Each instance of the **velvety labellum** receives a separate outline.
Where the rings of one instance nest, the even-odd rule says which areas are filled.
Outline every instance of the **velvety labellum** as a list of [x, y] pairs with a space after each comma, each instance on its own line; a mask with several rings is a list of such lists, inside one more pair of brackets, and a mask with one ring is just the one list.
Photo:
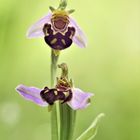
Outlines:
[[45, 24], [43, 29], [45, 36], [44, 38], [46, 43], [52, 48], [56, 50], [62, 50], [67, 48], [71, 46], [72, 42], [72, 39], [75, 33], [75, 28], [73, 27], [68, 27], [68, 28], [65, 32], [61, 33], [63, 32], [60, 32], [52, 30], [51, 24]]
[[65, 92], [60, 91], [54, 88], [55, 89], [50, 89], [47, 87], [45, 87], [40, 93], [41, 98], [48, 103], [48, 104], [53, 105], [55, 101], [59, 100], [63, 101], [61, 102], [64, 103], [71, 100], [72, 96], [72, 92], [73, 91], [69, 90]]

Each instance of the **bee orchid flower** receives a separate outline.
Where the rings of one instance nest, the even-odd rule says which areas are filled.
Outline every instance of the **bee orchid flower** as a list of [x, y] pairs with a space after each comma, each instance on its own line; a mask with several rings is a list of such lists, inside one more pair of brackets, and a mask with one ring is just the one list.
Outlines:
[[27, 37], [29, 38], [33, 38], [44, 37], [45, 42], [53, 49], [56, 50], [63, 50], [71, 46], [73, 42], [78, 46], [81, 48], [83, 48], [85, 47], [87, 43], [86, 38], [83, 32], [76, 22], [70, 15], [73, 11], [73, 10], [66, 11], [64, 8], [61, 8], [55, 9], [51, 7], [51, 12], [50, 12], [45, 16], [38, 21], [30, 27], [27, 33]]
[[17, 86], [16, 91], [23, 97], [27, 100], [33, 101], [35, 103], [41, 106], [42, 106], [46, 107], [44, 106], [53, 105], [56, 101], [60, 101], [63, 105], [63, 103], [67, 103], [73, 110], [83, 109], [90, 105], [90, 98], [94, 95], [90, 93], [87, 93], [78, 88], [74, 88], [73, 85], [72, 80], [69, 80], [68, 77], [68, 72], [67, 67], [65, 63], [61, 63], [63, 64], [59, 65], [59, 68], [62, 68], [62, 74], [60, 78], [57, 78], [57, 83], [55, 87], [50, 89], [47, 87], [43, 88], [45, 89], [41, 89], [34, 87], [28, 87], [24, 85], [21, 85]]
[[59, 100], [60, 101], [63, 103], [67, 103], [73, 110], [83, 109], [90, 105], [90, 99], [93, 94], [84, 92], [80, 89], [76, 88], [72, 88], [71, 91], [70, 95], [67, 97], [67, 95], [63, 92], [56, 89], [48, 89], [46, 86], [43, 90], [35, 87], [28, 87], [24, 85], [18, 85], [16, 89], [19, 94], [27, 100], [32, 101], [38, 105], [42, 106], [43, 107], [50, 105], [53, 105], [55, 101]]

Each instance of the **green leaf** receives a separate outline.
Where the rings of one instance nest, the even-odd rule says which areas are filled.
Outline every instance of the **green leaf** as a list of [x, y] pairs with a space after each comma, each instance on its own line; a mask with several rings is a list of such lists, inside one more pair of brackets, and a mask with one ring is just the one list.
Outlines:
[[75, 124], [76, 111], [72, 109], [66, 104], [61, 104], [60, 107], [60, 119], [61, 117], [60, 121], [61, 119], [60, 124], [61, 122], [60, 127], [60, 140], [72, 140], [74, 130]]
[[99, 114], [88, 128], [88, 129], [83, 132], [76, 140], [91, 140], [95, 137], [96, 133], [97, 135], [98, 123], [103, 116], [105, 116], [104, 113], [100, 113], [102, 114]]

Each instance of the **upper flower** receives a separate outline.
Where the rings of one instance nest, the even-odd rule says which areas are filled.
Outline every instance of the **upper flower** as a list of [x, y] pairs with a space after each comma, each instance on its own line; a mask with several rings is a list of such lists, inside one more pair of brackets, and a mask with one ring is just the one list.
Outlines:
[[64, 63], [58, 66], [61, 68], [62, 68], [62, 73], [61, 77], [57, 79], [57, 83], [55, 87], [55, 88], [50, 89], [47, 87], [46, 87], [43, 89], [39, 89], [35, 87], [28, 87], [24, 85], [20, 85], [16, 87], [17, 92], [21, 95], [26, 99], [32, 101], [41, 106], [45, 106], [52, 105], [56, 102], [54, 101], [59, 101], [62, 103], [67, 103], [71, 108], [75, 110], [80, 109], [86, 108], [90, 103], [90, 99], [93, 94], [89, 93], [87, 93], [77, 88], [74, 88], [71, 80], [68, 80], [67, 73], [67, 68], [65, 64]]
[[66, 11], [65, 8], [60, 5], [58, 9], [50, 8], [52, 10], [46, 16], [42, 18], [29, 28], [28, 32], [27, 33], [27, 37], [30, 38], [44, 37], [45, 42], [53, 49], [56, 50], [62, 50], [67, 48], [70, 47], [73, 42], [82, 48], [86, 46], [86, 38], [84, 34], [80, 28], [74, 20], [70, 17], [70, 13], [73, 12], [72, 10]]

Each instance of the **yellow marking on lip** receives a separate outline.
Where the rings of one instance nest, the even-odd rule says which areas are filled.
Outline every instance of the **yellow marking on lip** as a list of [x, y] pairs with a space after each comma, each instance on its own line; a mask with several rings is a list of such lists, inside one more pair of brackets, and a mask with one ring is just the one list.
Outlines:
[[74, 37], [75, 32], [73, 31], [71, 31], [70, 39], [72, 39], [73, 35]]
[[49, 43], [53, 45], [54, 44], [57, 42], [57, 39], [55, 38]]
[[67, 92], [63, 92], [66, 98], [67, 97], [69, 96], [69, 93]]
[[54, 94], [57, 95], [58, 95], [57, 91], [54, 91]]
[[64, 39], [61, 39], [62, 42], [65, 46], [66, 44], [66, 43]]
[[48, 93], [49, 91], [50, 90], [45, 90], [44, 94]]

